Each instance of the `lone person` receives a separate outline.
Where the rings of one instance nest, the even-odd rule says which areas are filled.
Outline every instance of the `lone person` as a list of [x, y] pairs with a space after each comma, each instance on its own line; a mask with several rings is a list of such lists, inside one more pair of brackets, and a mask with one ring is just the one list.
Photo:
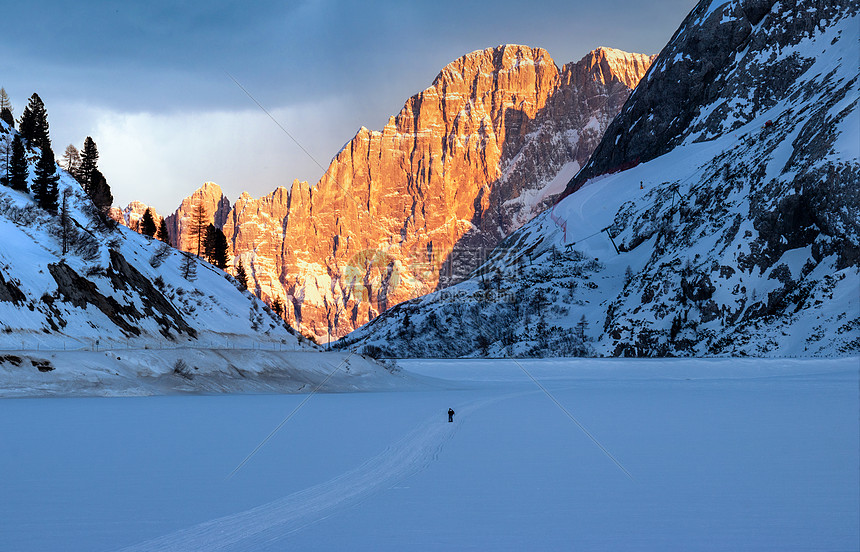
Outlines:
[[449, 423], [453, 422], [453, 417], [455, 413], [453, 409], [449, 407], [448, 412], [448, 421]]

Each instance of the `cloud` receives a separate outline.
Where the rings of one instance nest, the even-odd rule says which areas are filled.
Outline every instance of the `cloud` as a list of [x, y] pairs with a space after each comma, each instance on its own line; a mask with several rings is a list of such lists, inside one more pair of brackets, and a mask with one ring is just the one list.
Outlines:
[[[117, 205], [124, 205], [135, 199], [155, 206], [159, 214], [172, 212], [181, 200], [206, 181], [217, 182], [232, 202], [245, 190], [256, 197], [267, 194], [279, 186], [289, 186], [295, 178], [316, 182], [323, 172], [262, 110], [232, 111], [206, 111], [168, 114], [148, 113], [127, 113], [97, 110], [93, 112], [94, 130], [92, 134], [100, 153], [99, 165], [111, 184]], [[336, 122], [346, 119], [347, 104], [336, 99], [276, 109], [270, 113], [325, 167], [341, 145], [353, 136], [358, 127], [350, 129]]]
[[94, 0], [69, 8], [67, 1], [11, 2], [2, 12], [8, 21], [39, 21], [38, 25], [8, 25], [0, 35], [4, 85], [19, 113], [33, 90], [46, 102], [56, 152], [70, 142], [80, 147], [88, 134], [97, 141], [101, 154], [100, 164], [111, 184], [118, 204], [137, 199], [154, 204], [161, 212], [174, 210], [179, 200], [207, 179], [219, 183], [232, 200], [245, 188], [257, 197], [296, 178], [316, 181], [323, 172], [226, 77], [229, 70], [266, 106], [290, 106], [272, 111], [324, 166], [361, 125], [379, 130], [408, 97], [427, 87], [440, 69], [463, 54], [507, 42], [545, 47], [559, 64], [577, 60], [597, 46], [604, 45], [644, 53], [658, 52], [696, 0], [661, 0], [653, 4], [626, 0], [598, 2], [550, 0], [528, 7], [518, 0], [499, 0], [491, 5], [451, 0], [425, 2], [314, 0], [242, 2], [223, 0], [196, 3], [161, 0], [132, 4]]

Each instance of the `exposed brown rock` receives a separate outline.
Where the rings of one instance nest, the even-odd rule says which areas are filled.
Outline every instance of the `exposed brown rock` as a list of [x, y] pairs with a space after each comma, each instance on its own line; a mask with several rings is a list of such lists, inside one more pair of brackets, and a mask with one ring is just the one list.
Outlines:
[[216, 227], [222, 228], [230, 210], [230, 202], [223, 194], [220, 186], [212, 182], [206, 182], [190, 196], [185, 198], [176, 212], [166, 217], [166, 224], [170, 238], [170, 243], [175, 247], [184, 251], [197, 253], [197, 243], [190, 235], [189, 229], [194, 211], [194, 206], [198, 204], [202, 205], [207, 216], [207, 222], [214, 223]]
[[143, 216], [147, 209], [151, 210], [157, 228], [160, 222], [163, 217], [158, 214], [155, 209], [139, 201], [132, 201], [123, 210], [116, 207], [112, 207], [109, 212], [109, 216], [117, 222], [137, 232], [140, 232], [140, 223]]
[[268, 302], [280, 297], [289, 306], [286, 318], [305, 334], [342, 336], [394, 305], [454, 281], [476, 267], [481, 255], [475, 250], [490, 249], [551, 201], [589, 156], [605, 130], [651, 62], [652, 57], [602, 48], [559, 70], [546, 50], [523, 46], [505, 45], [464, 55], [444, 68], [428, 88], [409, 99], [402, 110], [380, 132], [362, 128], [332, 161], [325, 176], [314, 186], [295, 181], [290, 190], [281, 188], [257, 200], [243, 193], [231, 211], [218, 186], [208, 182], [167, 219], [173, 241], [188, 251], [185, 224], [194, 202], [201, 200], [230, 240], [235, 257], [243, 259], [253, 289]]

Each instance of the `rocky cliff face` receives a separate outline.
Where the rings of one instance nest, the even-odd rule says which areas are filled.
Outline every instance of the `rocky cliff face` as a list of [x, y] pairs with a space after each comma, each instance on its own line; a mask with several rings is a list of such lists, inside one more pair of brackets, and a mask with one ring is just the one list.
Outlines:
[[[812, 33], [818, 32], [846, 6], [844, 2], [827, 0], [778, 2], [774, 0], [746, 0], [726, 3], [715, 0], [698, 4], [675, 33], [619, 116], [607, 129], [606, 137], [590, 161], [568, 186], [567, 194], [594, 176], [623, 169], [659, 156], [685, 141], [705, 141], [742, 126], [776, 104], [811, 63], [811, 59], [800, 52], [795, 55], [782, 55], [783, 51], [794, 48]], [[760, 26], [768, 14], [786, 20], [785, 28], [762, 32]]]
[[155, 209], [139, 201], [133, 201], [124, 208], [120, 209], [116, 207], [111, 208], [109, 215], [115, 221], [135, 231], [140, 232], [140, 223], [143, 216], [147, 209], [151, 210], [157, 229], [163, 217], [158, 214]]
[[258, 295], [270, 302], [278, 298], [288, 303], [287, 319], [306, 334], [342, 336], [396, 304], [460, 280], [476, 267], [484, 253], [554, 200], [571, 176], [585, 163], [606, 128], [650, 64], [652, 57], [603, 48], [559, 69], [544, 49], [506, 45], [467, 54], [443, 68], [430, 87], [412, 97], [380, 132], [362, 128], [333, 159], [324, 177], [314, 186], [299, 181], [257, 200], [244, 193], [232, 208], [213, 183], [203, 186], [166, 220], [175, 244], [190, 251], [184, 224], [195, 201], [202, 201], [229, 239], [237, 262], [241, 258]]
[[208, 222], [212, 223], [219, 228], [223, 227], [230, 210], [230, 202], [223, 194], [221, 188], [213, 182], [206, 182], [190, 196], [185, 198], [177, 210], [165, 218], [172, 245], [180, 250], [197, 253], [197, 242], [190, 235], [189, 230], [196, 205], [201, 206]]
[[509, 236], [476, 277], [440, 292], [398, 305], [339, 344], [371, 352], [404, 356], [709, 355], [856, 355], [860, 349], [860, 190], [857, 40], [858, 10], [857, 2], [805, 0], [784, 2], [703, 0], [688, 16], [608, 130], [583, 172], [572, 181], [568, 196]]

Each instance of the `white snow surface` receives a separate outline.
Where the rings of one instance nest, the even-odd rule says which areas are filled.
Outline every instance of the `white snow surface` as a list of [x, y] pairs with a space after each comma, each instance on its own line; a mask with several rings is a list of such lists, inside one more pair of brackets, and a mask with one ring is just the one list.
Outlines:
[[[15, 551], [273, 550], [856, 550], [860, 533], [860, 427], [857, 416], [860, 357], [819, 360], [664, 359], [527, 360], [403, 361], [404, 371], [424, 385], [419, 391], [315, 395], [232, 477], [227, 476], [307, 395], [233, 395], [132, 398], [21, 399], [0, 401], [0, 490], [0, 548]], [[447, 407], [456, 410], [455, 423], [446, 423]], [[553, 397], [546, 395], [523, 371], [527, 370]], [[630, 478], [607, 456], [608, 452], [630, 473]]]

